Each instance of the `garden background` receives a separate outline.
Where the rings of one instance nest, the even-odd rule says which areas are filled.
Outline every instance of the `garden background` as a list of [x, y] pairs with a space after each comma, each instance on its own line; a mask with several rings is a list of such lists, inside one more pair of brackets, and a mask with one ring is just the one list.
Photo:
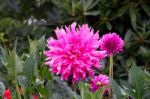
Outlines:
[[[150, 4], [149, 0], [0, 0], [0, 93], [1, 99], [4, 89], [10, 89], [12, 93], [12, 99], [20, 99], [19, 96], [23, 99], [34, 99], [33, 96], [37, 96], [40, 99], [92, 99], [88, 96], [92, 93], [87, 88], [86, 84], [82, 84], [74, 86], [70, 81], [65, 82], [60, 80], [60, 77], [55, 75], [49, 71], [48, 66], [44, 65], [45, 59], [43, 52], [46, 48], [46, 39], [51, 36], [55, 37], [54, 31], [56, 27], [60, 27], [65, 25], [69, 25], [73, 22], [77, 22], [78, 24], [82, 24], [87, 23], [96, 30], [99, 30], [99, 35], [101, 36], [106, 33], [115, 32], [123, 38], [125, 43], [124, 47], [124, 51], [114, 56], [114, 79], [111, 79], [113, 95], [113, 99], [150, 99], [150, 32]], [[102, 61], [105, 66], [102, 71], [95, 71], [98, 73], [103, 73], [108, 74], [109, 70], [109, 61], [107, 58]], [[19, 95], [21, 89], [21, 95]]]

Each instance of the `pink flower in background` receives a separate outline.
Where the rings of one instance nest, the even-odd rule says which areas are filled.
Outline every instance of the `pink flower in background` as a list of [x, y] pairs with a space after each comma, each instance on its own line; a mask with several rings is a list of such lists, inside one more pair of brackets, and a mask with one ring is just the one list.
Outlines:
[[117, 52], [123, 51], [124, 41], [123, 42], [122, 38], [120, 38], [120, 36], [115, 33], [108, 33], [110, 34], [106, 34], [102, 36], [100, 44], [100, 49], [103, 50], [107, 51], [108, 56], [112, 54], [119, 53]]
[[11, 93], [10, 89], [5, 89], [3, 95], [3, 99], [13, 99], [11, 97]]
[[38, 99], [40, 98], [36, 95], [32, 95], [32, 99]]
[[[90, 87], [91, 91], [94, 92], [98, 90], [107, 85], [109, 85], [109, 80], [108, 76], [100, 74], [101, 75], [96, 76], [91, 80]], [[108, 91], [108, 90], [109, 89], [105, 90]]]
[[49, 38], [47, 41], [47, 46], [49, 49], [49, 50], [44, 52], [44, 53], [47, 57], [45, 64], [50, 66], [51, 67], [50, 70], [51, 71], [57, 74], [60, 74], [62, 80], [68, 80], [69, 77], [71, 77], [73, 82], [75, 82], [81, 79], [83, 80], [88, 76], [93, 76], [94, 74], [94, 70], [93, 72], [92, 67], [100, 69], [100, 59], [104, 58], [104, 53], [105, 52], [96, 50], [97, 49], [98, 49], [100, 44], [98, 32], [97, 31], [94, 35], [94, 30], [91, 28], [86, 24], [82, 25], [83, 26], [78, 25], [78, 27], [76, 27], [77, 23], [73, 22], [70, 26], [63, 28], [57, 28], [55, 31], [57, 38], [58, 39]]

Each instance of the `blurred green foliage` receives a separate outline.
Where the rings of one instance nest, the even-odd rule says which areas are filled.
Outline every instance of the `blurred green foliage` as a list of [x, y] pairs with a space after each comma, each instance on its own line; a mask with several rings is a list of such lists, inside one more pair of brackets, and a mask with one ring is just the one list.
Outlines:
[[[120, 36], [124, 38], [125, 44], [124, 51], [115, 57], [114, 77], [116, 81], [112, 79], [111, 82], [113, 83], [114, 97], [125, 99], [130, 96], [134, 99], [148, 99], [150, 87], [150, 73], [149, 75], [150, 67], [150, 4], [149, 0], [83, 0], [0, 0], [0, 66], [0, 81], [6, 82], [5, 83], [6, 88], [12, 86], [11, 89], [15, 91], [15, 88], [21, 86], [24, 93], [25, 94], [24, 99], [29, 99], [31, 94], [37, 94], [43, 99], [51, 99], [50, 96], [53, 99], [64, 99], [64, 97], [69, 97], [68, 99], [80, 98], [80, 92], [75, 93], [71, 88], [72, 85], [66, 83], [59, 81], [59, 77], [52, 75], [44, 64], [44, 59], [43, 52], [45, 49], [45, 38], [48, 38], [50, 36], [55, 36], [53, 30], [58, 26], [67, 25], [75, 21], [80, 24], [87, 23], [95, 29], [100, 31], [100, 35], [110, 32], [117, 32]], [[106, 64], [105, 73], [107, 73], [108, 68], [107, 63], [108, 65], [107, 59], [104, 64]], [[17, 99], [16, 94], [12, 95]], [[87, 96], [91, 93], [87, 92]], [[81, 88], [86, 86], [82, 85]], [[81, 91], [81, 97], [82, 95], [82, 89]], [[64, 86], [59, 85], [60, 83]]]

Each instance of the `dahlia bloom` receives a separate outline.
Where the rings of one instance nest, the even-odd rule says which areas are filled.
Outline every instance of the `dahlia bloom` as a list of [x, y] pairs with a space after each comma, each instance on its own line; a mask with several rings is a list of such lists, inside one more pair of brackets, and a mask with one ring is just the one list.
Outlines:
[[[100, 89], [105, 86], [109, 85], [109, 80], [108, 76], [100, 74], [101, 75], [96, 76], [91, 80], [90, 84], [90, 88], [92, 92], [94, 92]], [[108, 90], [109, 89], [105, 90], [108, 91]]]
[[45, 64], [51, 66], [50, 71], [54, 72], [52, 73], [60, 74], [62, 80], [68, 80], [68, 78], [71, 78], [73, 82], [73, 83], [81, 79], [84, 80], [88, 76], [93, 76], [94, 74], [94, 70], [93, 72], [92, 67], [100, 69], [100, 58], [101, 60], [104, 56], [104, 53], [105, 52], [96, 50], [97, 49], [99, 48], [100, 42], [98, 33], [97, 31], [94, 35], [94, 30], [91, 28], [86, 24], [82, 25], [83, 26], [78, 25], [78, 27], [76, 27], [77, 23], [73, 22], [70, 26], [63, 28], [57, 28], [55, 31], [57, 38], [58, 39], [49, 38], [47, 41], [47, 46], [49, 49], [49, 50], [44, 52], [44, 53], [47, 57]]
[[123, 51], [124, 41], [123, 41], [121, 37], [120, 39], [120, 36], [115, 33], [109, 33], [104, 35], [103, 35], [101, 39], [100, 45], [100, 49], [103, 50], [105, 50], [107, 52], [108, 56], [112, 54], [119, 53], [121, 51]]
[[3, 95], [3, 99], [13, 99], [11, 97], [11, 93], [10, 89], [5, 89]]

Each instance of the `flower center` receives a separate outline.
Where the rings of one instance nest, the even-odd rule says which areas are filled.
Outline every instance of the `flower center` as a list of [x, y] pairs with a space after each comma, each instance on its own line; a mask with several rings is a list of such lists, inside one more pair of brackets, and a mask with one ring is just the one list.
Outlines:
[[78, 59], [80, 56], [80, 52], [75, 50], [71, 50], [70, 53], [70, 58], [73, 59]]
[[99, 87], [103, 87], [103, 83], [99, 82], [97, 82], [97, 84]]

